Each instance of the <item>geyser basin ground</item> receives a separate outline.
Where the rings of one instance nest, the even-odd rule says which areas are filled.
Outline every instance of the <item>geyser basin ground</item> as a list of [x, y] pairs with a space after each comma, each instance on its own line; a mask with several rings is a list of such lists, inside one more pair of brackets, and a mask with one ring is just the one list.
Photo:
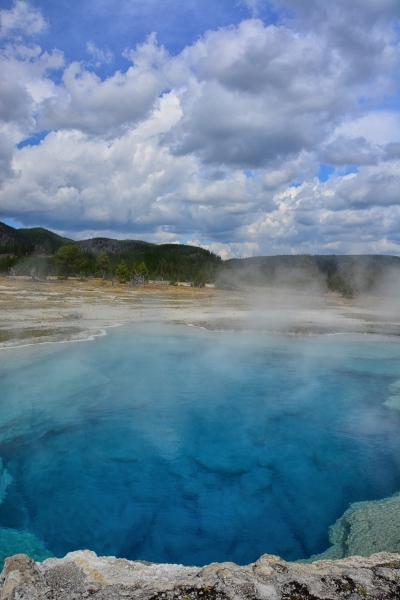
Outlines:
[[383, 404], [389, 398], [394, 398], [400, 376], [400, 341], [368, 335], [352, 335], [303, 337], [210, 332], [181, 326], [152, 325], [119, 327], [90, 342], [36, 346], [2, 351], [0, 369], [0, 455], [4, 464], [0, 486], [0, 526], [8, 529], [0, 534], [0, 543], [12, 545], [9, 554], [30, 547], [33, 558], [42, 558], [46, 549], [59, 557], [74, 549], [87, 548], [99, 554], [154, 561], [201, 565], [214, 561], [232, 560], [245, 565], [268, 551], [291, 561], [323, 551], [328, 547], [328, 529], [352, 502], [382, 498], [400, 490], [400, 411]]

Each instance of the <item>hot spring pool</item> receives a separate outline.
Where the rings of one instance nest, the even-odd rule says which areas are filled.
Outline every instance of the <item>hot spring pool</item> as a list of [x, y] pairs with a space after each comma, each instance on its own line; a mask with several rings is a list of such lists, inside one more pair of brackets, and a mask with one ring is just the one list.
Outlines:
[[177, 326], [140, 325], [110, 329], [105, 337], [82, 343], [51, 344], [0, 351], [0, 453], [3, 467], [0, 480], [0, 555], [24, 550], [39, 560], [49, 553], [59, 556], [76, 549], [90, 549], [99, 554], [155, 561], [200, 565], [215, 561], [231, 560], [245, 565], [267, 552], [295, 561], [328, 548], [328, 529], [353, 501], [380, 499], [400, 490], [400, 411], [383, 406], [400, 379], [400, 342], [396, 339], [361, 336], [282, 337], [239, 333], [218, 333]]

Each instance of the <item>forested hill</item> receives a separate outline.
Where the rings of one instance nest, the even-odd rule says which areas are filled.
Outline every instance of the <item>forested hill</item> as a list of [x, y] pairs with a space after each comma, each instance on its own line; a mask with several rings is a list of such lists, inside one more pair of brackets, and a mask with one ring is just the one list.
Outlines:
[[11, 253], [26, 253], [34, 250], [44, 254], [52, 254], [60, 247], [74, 241], [40, 227], [34, 228], [25, 228], [17, 229], [0, 222], [0, 254]]
[[0, 272], [7, 272], [11, 268], [15, 269], [17, 274], [29, 274], [33, 267], [41, 275], [56, 275], [62, 272], [54, 259], [54, 254], [62, 247], [68, 245], [78, 246], [84, 253], [85, 267], [78, 270], [85, 275], [97, 274], [97, 260], [100, 253], [106, 253], [110, 262], [109, 275], [114, 274], [122, 260], [130, 273], [138, 265], [144, 263], [150, 277], [171, 280], [193, 281], [199, 276], [206, 281], [214, 281], [217, 269], [221, 263], [221, 259], [210, 251], [194, 246], [179, 244], [155, 244], [138, 240], [119, 240], [107, 238], [96, 238], [78, 241], [62, 237], [43, 228], [15, 229], [0, 222]]

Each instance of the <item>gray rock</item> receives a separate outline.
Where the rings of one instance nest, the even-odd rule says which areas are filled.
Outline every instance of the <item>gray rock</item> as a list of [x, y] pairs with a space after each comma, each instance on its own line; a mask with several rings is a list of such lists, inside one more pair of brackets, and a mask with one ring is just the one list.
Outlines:
[[307, 564], [286, 562], [276, 556], [264, 555], [255, 563], [245, 566], [239, 566], [233, 563], [214, 563], [202, 568], [168, 564], [157, 564], [98, 556], [92, 551], [78, 551], [66, 555], [63, 559], [50, 558], [38, 564], [23, 553], [7, 558], [0, 579], [0, 600], [77, 600], [90, 598], [94, 600], [294, 600], [333, 600], [338, 599], [361, 600], [366, 598], [381, 600], [400, 600], [400, 555], [383, 552], [366, 557], [354, 556], [340, 560], [322, 560]]

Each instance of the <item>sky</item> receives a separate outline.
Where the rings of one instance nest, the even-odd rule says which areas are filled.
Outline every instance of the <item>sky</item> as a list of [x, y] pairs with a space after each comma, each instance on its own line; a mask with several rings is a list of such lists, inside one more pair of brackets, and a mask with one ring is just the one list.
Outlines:
[[0, 221], [19, 227], [42, 226], [74, 239], [101, 236], [140, 239], [158, 243], [188, 243], [205, 247], [226, 258], [281, 254], [400, 254], [400, 169], [399, 74], [400, 2], [393, 0], [145, 0], [0, 0]]

